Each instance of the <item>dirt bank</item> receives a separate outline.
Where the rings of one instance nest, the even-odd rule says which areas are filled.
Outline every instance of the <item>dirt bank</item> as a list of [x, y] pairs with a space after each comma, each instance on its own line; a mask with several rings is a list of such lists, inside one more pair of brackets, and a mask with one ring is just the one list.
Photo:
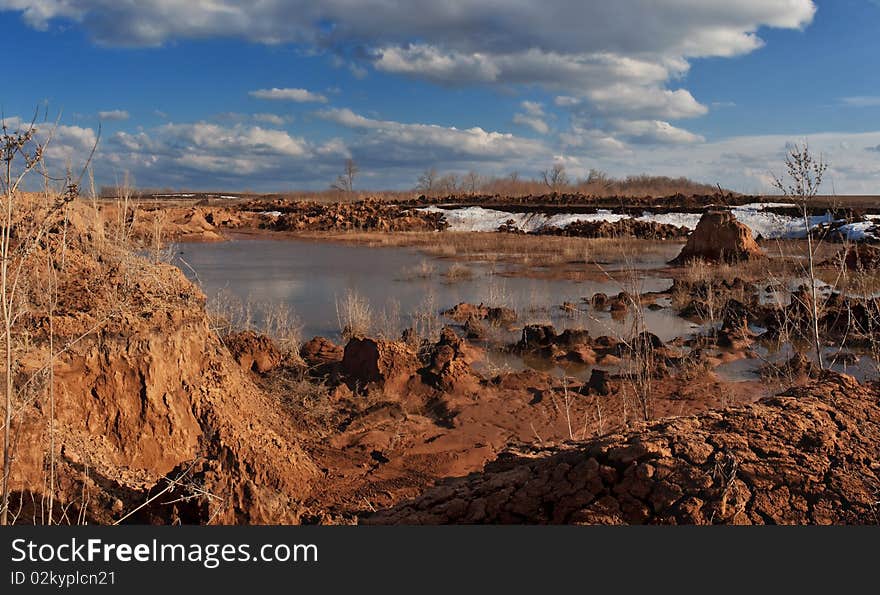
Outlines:
[[209, 328], [204, 297], [175, 266], [152, 263], [132, 255], [128, 247], [115, 243], [116, 236], [86, 204], [72, 203], [66, 213], [67, 224], [54, 225], [43, 243], [28, 256], [34, 264], [54, 258], [53, 267], [34, 266], [28, 280], [29, 313], [20, 335], [29, 337], [16, 356], [20, 363], [17, 373], [15, 455], [10, 481], [13, 498], [11, 508], [20, 522], [48, 521], [48, 504], [54, 483], [53, 522], [255, 523], [296, 522], [316, 468], [298, 445], [297, 430], [279, 411], [277, 402], [258, 389]]

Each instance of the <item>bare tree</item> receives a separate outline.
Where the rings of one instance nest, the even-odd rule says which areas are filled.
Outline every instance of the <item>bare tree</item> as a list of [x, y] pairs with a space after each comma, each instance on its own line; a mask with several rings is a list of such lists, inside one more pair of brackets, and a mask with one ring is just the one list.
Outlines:
[[543, 170], [540, 174], [544, 183], [551, 191], [556, 192], [569, 185], [569, 180], [564, 165], [557, 163], [547, 170]]
[[459, 190], [461, 185], [459, 177], [456, 173], [448, 173], [440, 178], [437, 183], [437, 189], [441, 194], [450, 195], [456, 194]]
[[350, 158], [347, 158], [345, 164], [343, 174], [340, 174], [335, 182], [331, 184], [331, 188], [340, 191], [349, 193], [353, 192], [354, 186], [353, 187], [355, 176], [360, 172], [359, 168], [354, 160]]
[[828, 166], [821, 156], [814, 157], [810, 151], [808, 146], [805, 142], [803, 145], [795, 144], [789, 150], [785, 159], [786, 174], [789, 179], [787, 183], [782, 177], [773, 174], [774, 186], [797, 204], [803, 217], [808, 245], [808, 268], [807, 272], [810, 282], [810, 300], [809, 309], [811, 316], [812, 336], [819, 368], [824, 369], [819, 331], [817, 281], [814, 267], [817, 245], [814, 248], [813, 233], [809, 218], [809, 205], [817, 195]]
[[464, 176], [463, 185], [464, 189], [472, 196], [476, 194], [482, 180], [480, 174], [472, 169]]
[[420, 191], [425, 195], [429, 195], [435, 192], [437, 188], [439, 177], [439, 175], [435, 167], [426, 170], [418, 177], [416, 189]]

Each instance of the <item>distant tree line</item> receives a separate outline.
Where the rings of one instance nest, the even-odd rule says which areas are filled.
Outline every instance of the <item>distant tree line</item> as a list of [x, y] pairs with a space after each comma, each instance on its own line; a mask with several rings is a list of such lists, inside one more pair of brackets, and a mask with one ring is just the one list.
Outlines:
[[562, 193], [576, 193], [599, 196], [665, 196], [677, 194], [712, 194], [720, 190], [717, 186], [696, 182], [684, 177], [655, 176], [644, 174], [616, 178], [598, 169], [591, 169], [586, 177], [575, 179], [571, 178], [562, 164], [556, 164], [549, 168], [538, 172], [534, 178], [527, 178], [514, 171], [505, 176], [484, 176], [474, 171], [461, 174], [453, 172], [441, 174], [436, 168], [430, 168], [418, 175], [415, 190], [427, 196], [494, 194], [512, 196], [539, 195], [553, 192]]

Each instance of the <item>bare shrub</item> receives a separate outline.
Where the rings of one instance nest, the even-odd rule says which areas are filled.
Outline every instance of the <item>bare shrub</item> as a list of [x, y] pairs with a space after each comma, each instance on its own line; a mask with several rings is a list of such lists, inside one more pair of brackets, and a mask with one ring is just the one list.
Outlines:
[[221, 339], [225, 336], [242, 331], [251, 331], [263, 334], [270, 338], [282, 352], [289, 356], [298, 357], [301, 340], [302, 323], [292, 308], [286, 303], [257, 301], [250, 297], [243, 299], [228, 291], [222, 290], [212, 296], [207, 302], [206, 309], [212, 328]]
[[[79, 196], [79, 188], [97, 144], [93, 148], [81, 173], [75, 177], [69, 166], [65, 178], [56, 179], [49, 176], [44, 158], [58, 124], [49, 125], [47, 134], [41, 135], [36, 123], [40, 112], [36, 112], [32, 120], [14, 125], [4, 119], [0, 128], [0, 159], [4, 163], [0, 181], [0, 285], [0, 320], [3, 332], [3, 461], [0, 491], [0, 526], [9, 524], [10, 480], [15, 454], [14, 426], [21, 427], [22, 419], [15, 419], [26, 405], [36, 400], [42, 392], [39, 387], [46, 386], [49, 414], [49, 444], [47, 477], [48, 503], [48, 523], [54, 523], [55, 473], [55, 398], [53, 384], [55, 357], [59, 351], [54, 344], [54, 313], [58, 297], [57, 269], [63, 269], [65, 263], [68, 219], [67, 205]], [[48, 320], [48, 362], [28, 378], [17, 384], [21, 360], [31, 349], [29, 332], [22, 322], [34, 300], [41, 300]], [[43, 177], [44, 192], [42, 201], [23, 193], [23, 184], [32, 173]], [[41, 292], [31, 285], [31, 278], [44, 266], [46, 285]], [[60, 227], [60, 241], [51, 242], [49, 236]], [[60, 191], [53, 191], [51, 184], [58, 181], [64, 183]], [[35, 257], [42, 246], [45, 261], [37, 262]]]
[[819, 298], [817, 289], [815, 265], [816, 250], [813, 240], [813, 232], [809, 217], [809, 205], [817, 195], [828, 166], [821, 157], [814, 157], [807, 144], [799, 145], [795, 144], [788, 152], [785, 161], [786, 173], [788, 177], [787, 183], [782, 177], [774, 175], [774, 185], [788, 198], [794, 200], [801, 211], [806, 231], [808, 249], [806, 273], [810, 282], [811, 302], [808, 306], [811, 313], [812, 335], [817, 363], [820, 369], [824, 369], [819, 330]]
[[343, 299], [336, 298], [336, 310], [340, 333], [345, 340], [353, 337], [369, 335], [373, 327], [373, 317], [372, 308], [367, 299], [352, 289], [348, 289]]
[[434, 264], [426, 260], [422, 260], [418, 265], [408, 267], [404, 269], [404, 279], [410, 280], [411, 279], [425, 279], [433, 277], [436, 274], [437, 268]]
[[396, 340], [400, 338], [402, 331], [402, 327], [401, 306], [399, 301], [395, 299], [389, 299], [386, 304], [376, 316], [375, 330], [379, 337], [386, 340]]
[[463, 281], [472, 279], [474, 277], [474, 273], [472, 269], [465, 265], [460, 263], [454, 263], [446, 269], [444, 275], [445, 279], [449, 282]]
[[429, 289], [425, 294], [421, 302], [411, 316], [415, 337], [423, 341], [433, 342], [437, 340], [441, 326], [441, 322], [439, 316], [439, 308], [437, 304], [436, 296], [433, 289]]

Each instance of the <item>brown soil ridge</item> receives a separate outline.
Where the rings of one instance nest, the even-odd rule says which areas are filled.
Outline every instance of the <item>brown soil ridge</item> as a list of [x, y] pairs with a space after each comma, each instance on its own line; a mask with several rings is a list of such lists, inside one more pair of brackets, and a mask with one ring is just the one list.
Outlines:
[[[691, 232], [687, 227], [650, 221], [642, 221], [632, 218], [626, 218], [614, 222], [604, 221], [579, 221], [569, 224], [563, 228], [545, 228], [535, 233], [539, 235], [550, 235], [589, 238], [600, 238], [633, 237], [641, 239], [662, 240], [673, 240], [687, 238]], [[499, 231], [508, 231], [508, 229], [502, 229]]]
[[441, 214], [421, 211], [382, 201], [372, 200], [363, 200], [350, 203], [320, 203], [301, 201], [292, 202], [280, 201], [267, 204], [257, 203], [244, 205], [245, 208], [269, 211], [276, 210], [283, 213], [272, 222], [264, 224], [267, 228], [277, 231], [372, 231], [389, 232], [412, 231], [443, 231], [447, 226]]
[[361, 519], [366, 524], [545, 523], [600, 524], [875, 524], [880, 522], [877, 500], [880, 487], [880, 406], [877, 389], [859, 385], [852, 377], [827, 372], [813, 384], [737, 408], [652, 422], [638, 431], [608, 436], [562, 448], [503, 455], [479, 473], [445, 482], [415, 500]]

